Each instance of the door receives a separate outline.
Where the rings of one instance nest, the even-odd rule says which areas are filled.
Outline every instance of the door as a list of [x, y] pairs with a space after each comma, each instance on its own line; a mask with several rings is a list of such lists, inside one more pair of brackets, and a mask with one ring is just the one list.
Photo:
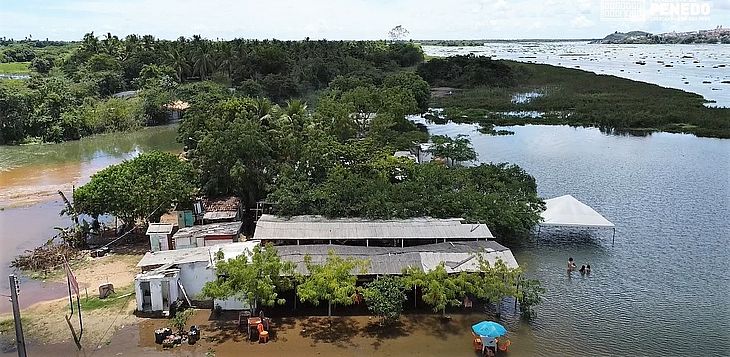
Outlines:
[[161, 283], [161, 287], [162, 301], [163, 311], [169, 311], [170, 301], [170, 282], [167, 280], [163, 280]]

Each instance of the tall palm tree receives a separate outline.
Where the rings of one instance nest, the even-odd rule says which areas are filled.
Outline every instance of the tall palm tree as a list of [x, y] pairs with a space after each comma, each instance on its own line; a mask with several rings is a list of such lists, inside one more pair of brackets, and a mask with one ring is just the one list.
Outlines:
[[202, 80], [206, 80], [208, 76], [212, 72], [215, 67], [215, 60], [211, 50], [208, 45], [204, 45], [199, 48], [195, 55], [196, 57], [194, 64], [194, 72], [198, 74]]
[[307, 108], [307, 104], [301, 100], [297, 99], [287, 100], [286, 102], [285, 115], [289, 120], [291, 124], [296, 130], [300, 130], [304, 127], [304, 123], [306, 116]]
[[168, 60], [171, 66], [175, 71], [178, 79], [181, 83], [185, 79], [190, 67], [185, 56], [176, 48], [172, 48], [168, 53]]

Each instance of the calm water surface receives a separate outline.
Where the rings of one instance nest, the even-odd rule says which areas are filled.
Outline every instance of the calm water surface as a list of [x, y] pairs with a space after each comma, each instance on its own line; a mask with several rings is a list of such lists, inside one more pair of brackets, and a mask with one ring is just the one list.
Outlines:
[[[89, 180], [90, 175], [107, 166], [135, 156], [141, 152], [153, 149], [167, 151], [180, 151], [181, 147], [175, 140], [177, 133], [177, 125], [148, 128], [134, 132], [100, 135], [76, 141], [54, 144], [15, 146], [0, 146], [0, 241], [4, 245], [0, 252], [0, 294], [6, 294], [8, 289], [6, 276], [13, 272], [9, 265], [15, 256], [25, 250], [37, 247], [55, 234], [54, 227], [59, 226], [64, 227], [72, 224], [68, 218], [58, 216], [63, 204], [56, 191], [63, 190], [70, 198], [73, 185], [81, 185]], [[66, 285], [50, 284], [23, 279], [20, 299], [23, 306], [65, 294]], [[0, 313], [10, 311], [10, 305], [7, 299], [0, 299]]]
[[[488, 136], [478, 133], [473, 125], [428, 125], [432, 134], [469, 135], [482, 162], [515, 162], [537, 178], [539, 195], [547, 199], [569, 193], [594, 208], [616, 224], [616, 243], [611, 246], [611, 231], [595, 232], [592, 237], [568, 232], [569, 238], [555, 232], [542, 232], [540, 240], [511, 246], [519, 263], [533, 276], [542, 280], [547, 290], [544, 304], [539, 308], [537, 317], [530, 325], [514, 320], [505, 321], [516, 333], [513, 337], [515, 355], [568, 356], [662, 356], [673, 355], [726, 356], [730, 355], [730, 259], [730, 140], [699, 138], [689, 135], [657, 133], [644, 137], [606, 135], [596, 129], [561, 126], [506, 127], [516, 133], [511, 136]], [[593, 271], [590, 276], [566, 275], [565, 263], [571, 255], [579, 264], [591, 264]]]

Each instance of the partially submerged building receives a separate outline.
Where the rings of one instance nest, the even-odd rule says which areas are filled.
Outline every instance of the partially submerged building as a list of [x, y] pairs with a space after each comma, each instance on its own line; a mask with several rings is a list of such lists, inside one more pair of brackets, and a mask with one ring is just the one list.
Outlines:
[[254, 239], [281, 245], [292, 244], [333, 244], [375, 246], [398, 246], [402, 247], [443, 242], [472, 241], [483, 241], [495, 238], [485, 224], [470, 224], [459, 218], [444, 219], [424, 218], [418, 218], [399, 220], [373, 220], [353, 218], [330, 219], [319, 216], [298, 216], [287, 218], [264, 214], [257, 220], [254, 235]]
[[135, 288], [137, 304], [137, 310], [144, 313], [167, 314], [171, 303], [179, 298], [200, 306], [219, 306], [225, 310], [236, 310], [248, 307], [244, 303], [233, 298], [222, 300], [213, 300], [204, 298], [201, 294], [205, 283], [216, 279], [215, 264], [215, 256], [221, 252], [224, 259], [234, 258], [242, 254], [249, 254], [259, 242], [255, 241], [247, 241], [186, 249], [151, 252], [146, 253], [137, 265], [142, 272], [135, 277]]
[[174, 235], [174, 242], [178, 247], [191, 246], [187, 249], [148, 252], [137, 265], [143, 271], [134, 279], [137, 296], [137, 307], [139, 311], [165, 314], [169, 309], [171, 302], [179, 298], [188, 300], [199, 306], [219, 306], [226, 311], [247, 308], [244, 303], [233, 298], [226, 300], [207, 300], [200, 295], [205, 284], [218, 278], [215, 270], [216, 256], [221, 252], [225, 260], [243, 254], [250, 254], [259, 243], [274, 243], [282, 260], [294, 263], [297, 273], [307, 274], [304, 256], [310, 256], [314, 264], [324, 263], [330, 250], [339, 256], [366, 259], [369, 263], [366, 273], [358, 274], [361, 281], [367, 281], [379, 275], [400, 275], [408, 267], [428, 272], [443, 263], [447, 273], [476, 272], [480, 270], [480, 261], [484, 260], [491, 265], [500, 260], [511, 268], [518, 268], [517, 262], [509, 249], [491, 240], [493, 236], [486, 225], [465, 223], [462, 219], [443, 219], [423, 218], [400, 220], [330, 219], [317, 216], [303, 216], [284, 218], [265, 214], [258, 220], [253, 241], [235, 242], [229, 239], [208, 239], [204, 237], [230, 236], [231, 232], [240, 232], [240, 222], [206, 225], [183, 228]]
[[399, 275], [407, 268], [414, 268], [426, 272], [432, 270], [442, 263], [449, 274], [463, 272], [478, 272], [480, 268], [480, 258], [492, 266], [500, 259], [508, 268], [517, 268], [518, 264], [510, 250], [495, 241], [476, 241], [449, 242], [407, 247], [373, 247], [334, 245], [325, 244], [277, 246], [278, 253], [282, 260], [291, 262], [295, 264], [297, 273], [304, 275], [308, 274], [304, 260], [304, 256], [310, 256], [313, 264], [324, 264], [330, 251], [341, 257], [361, 259], [369, 261], [369, 265], [366, 272], [360, 276]]

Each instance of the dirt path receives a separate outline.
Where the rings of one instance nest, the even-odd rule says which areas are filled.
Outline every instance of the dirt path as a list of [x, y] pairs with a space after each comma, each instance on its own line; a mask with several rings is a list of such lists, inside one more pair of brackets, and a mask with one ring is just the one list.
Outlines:
[[[136, 264], [142, 256], [135, 254], [114, 254], [99, 258], [86, 258], [80, 262], [74, 263], [72, 269], [80, 285], [84, 327], [81, 342], [84, 347], [92, 349], [107, 343], [117, 330], [127, 325], [139, 323], [139, 318], [133, 315], [135, 307], [135, 298], [133, 294], [129, 295], [137, 271]], [[67, 323], [66, 316], [70, 313], [68, 297], [54, 300], [37, 303], [22, 311], [24, 332], [29, 343], [41, 344], [54, 343], [74, 343], [72, 331], [79, 332], [78, 315], [73, 315]], [[112, 283], [120, 296], [113, 299], [98, 300], [98, 285], [107, 282]], [[0, 335], [0, 348], [13, 344], [12, 328]], [[3, 313], [0, 317], [0, 326], [12, 326], [12, 315]], [[48, 281], [65, 282], [65, 273], [56, 272], [48, 277]]]

